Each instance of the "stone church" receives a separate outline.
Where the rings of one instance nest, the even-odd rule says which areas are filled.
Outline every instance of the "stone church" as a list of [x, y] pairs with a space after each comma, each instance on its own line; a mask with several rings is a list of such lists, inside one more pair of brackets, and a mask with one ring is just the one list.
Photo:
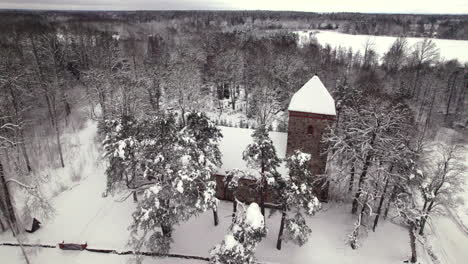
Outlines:
[[[323, 150], [321, 140], [328, 126], [334, 122], [336, 114], [334, 100], [318, 76], [314, 76], [295, 93], [291, 99], [288, 109], [288, 133], [274, 132], [270, 132], [270, 137], [273, 142], [279, 158], [282, 159], [296, 150], [311, 154], [312, 158], [310, 166], [313, 175], [317, 175], [325, 173], [327, 157]], [[259, 173], [248, 168], [246, 163], [242, 158], [242, 153], [246, 149], [247, 145], [253, 142], [252, 137], [253, 130], [249, 129], [225, 127], [220, 127], [224, 137], [220, 143], [223, 164], [216, 174], [217, 186], [217, 198], [225, 200], [231, 200], [234, 198], [232, 193], [228, 190], [224, 183], [226, 172], [234, 169], [251, 170], [251, 174]], [[325, 184], [320, 184], [315, 191], [320, 200], [327, 200], [328, 196], [328, 186]], [[245, 190], [237, 194], [237, 198], [248, 202], [256, 200], [253, 191]], [[287, 175], [288, 171], [282, 163], [278, 170], [281, 175]], [[250, 180], [250, 186], [256, 184], [254, 181]], [[245, 180], [245, 185], [249, 185], [249, 180]], [[273, 197], [267, 197], [267, 200], [273, 200]]]

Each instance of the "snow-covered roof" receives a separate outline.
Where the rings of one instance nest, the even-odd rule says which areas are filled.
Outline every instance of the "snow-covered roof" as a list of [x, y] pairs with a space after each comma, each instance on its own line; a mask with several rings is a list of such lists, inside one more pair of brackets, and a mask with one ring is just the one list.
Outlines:
[[[247, 167], [247, 163], [242, 158], [243, 152], [249, 144], [253, 143], [253, 139], [251, 135], [253, 134], [254, 130], [250, 129], [238, 128], [219, 126], [223, 137], [220, 142], [219, 146], [222, 156], [222, 166], [218, 169], [217, 174], [222, 175], [226, 175], [226, 171], [237, 169], [246, 170], [250, 172], [254, 175], [258, 173], [256, 170], [252, 170]], [[287, 133], [275, 132], [270, 132], [269, 135], [272, 140], [276, 150], [278, 158], [283, 159], [286, 155]], [[287, 174], [287, 170], [283, 163], [278, 169], [278, 172], [285, 177]]]
[[288, 110], [301, 112], [321, 114], [328, 115], [336, 115], [335, 106], [334, 100], [326, 88], [321, 81], [318, 76], [315, 75], [299, 90], [294, 94], [289, 105]]

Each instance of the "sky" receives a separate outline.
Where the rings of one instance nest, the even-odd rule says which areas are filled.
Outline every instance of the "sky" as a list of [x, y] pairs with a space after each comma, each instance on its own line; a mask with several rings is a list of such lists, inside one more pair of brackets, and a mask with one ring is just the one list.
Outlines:
[[441, 14], [468, 14], [468, 0], [358, 0], [256, 0], [0, 0], [0, 8], [17, 9], [42, 9], [65, 10], [282, 10], [299, 11], [322, 12], [351, 12], [374, 13], [418, 13]]

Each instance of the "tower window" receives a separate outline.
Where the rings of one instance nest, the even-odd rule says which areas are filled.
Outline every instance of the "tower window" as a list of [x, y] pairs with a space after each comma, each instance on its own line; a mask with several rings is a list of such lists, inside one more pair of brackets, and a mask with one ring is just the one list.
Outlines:
[[308, 126], [307, 129], [307, 134], [309, 135], [313, 135], [314, 130], [313, 127], [314, 126]]

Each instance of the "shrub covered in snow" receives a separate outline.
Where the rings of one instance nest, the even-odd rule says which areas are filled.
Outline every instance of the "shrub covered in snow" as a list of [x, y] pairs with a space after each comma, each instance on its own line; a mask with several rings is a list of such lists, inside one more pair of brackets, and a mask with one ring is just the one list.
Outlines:
[[255, 263], [255, 259], [254, 255], [256, 246], [266, 235], [266, 230], [264, 222], [264, 218], [257, 203], [251, 203], [246, 210], [238, 214], [231, 225], [229, 234], [225, 236], [225, 239], [210, 252], [211, 256], [210, 263], [215, 264], [244, 264]]

